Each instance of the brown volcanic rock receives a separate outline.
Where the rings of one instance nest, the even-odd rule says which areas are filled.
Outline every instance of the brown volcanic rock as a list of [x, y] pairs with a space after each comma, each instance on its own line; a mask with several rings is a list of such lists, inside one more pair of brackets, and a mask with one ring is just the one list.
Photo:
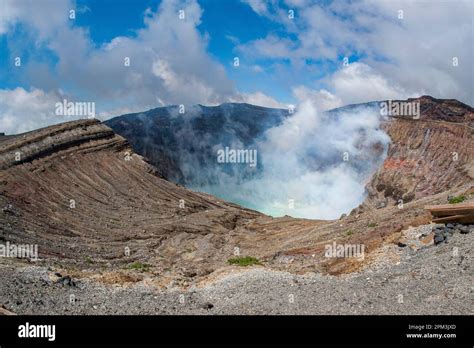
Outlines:
[[[409, 98], [406, 100], [396, 100], [391, 102], [420, 102], [420, 120], [445, 121], [455, 123], [465, 123], [472, 127], [474, 124], [474, 108], [455, 99], [439, 99], [428, 96], [424, 96], [417, 98]], [[412, 119], [412, 117], [402, 116], [391, 116], [394, 118]]]
[[382, 165], [372, 178], [367, 187], [368, 195], [367, 199], [362, 206], [366, 208], [395, 204], [401, 199], [404, 203], [460, 187], [473, 182], [474, 174], [474, 142], [473, 133], [474, 111], [471, 107], [454, 100], [439, 100], [429, 97], [422, 97], [418, 99], [409, 99], [409, 101], [420, 101], [420, 119], [416, 120], [405, 117], [392, 117], [383, 126], [391, 139], [387, 157]]
[[[213, 197], [203, 194], [195, 193], [161, 178], [141, 156], [134, 154], [125, 139], [113, 133], [111, 129], [95, 120], [84, 120], [71, 122], [12, 137], [1, 144], [0, 162], [3, 169], [0, 173], [0, 207], [4, 208], [1, 213], [0, 239], [19, 244], [38, 244], [40, 257], [53, 257], [69, 262], [90, 267], [108, 262], [130, 263], [136, 260], [152, 264], [160, 264], [164, 267], [193, 265], [196, 260], [204, 264], [209, 263], [224, 252], [222, 246], [229, 232], [261, 214], [229, 204], [219, 202]], [[15, 153], [21, 153], [20, 161], [15, 160]], [[130, 251], [130, 256], [125, 255], [127, 247]], [[231, 250], [226, 250], [227, 255], [231, 255]]]
[[2, 146], [0, 150], [0, 169], [6, 169], [15, 165], [32, 161], [37, 158], [43, 157], [63, 150], [80, 148], [81, 151], [88, 148], [95, 147], [97, 151], [103, 144], [107, 147], [122, 147], [126, 145], [125, 139], [116, 136], [112, 130], [102, 125], [96, 120], [80, 120], [49, 127], [17, 136], [10, 136], [2, 142]]

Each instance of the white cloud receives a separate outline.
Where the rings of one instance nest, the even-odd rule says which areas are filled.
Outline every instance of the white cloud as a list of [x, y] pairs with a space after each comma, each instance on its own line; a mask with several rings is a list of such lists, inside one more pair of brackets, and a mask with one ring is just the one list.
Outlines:
[[284, 108], [284, 109], [288, 108], [288, 104], [283, 104], [272, 97], [265, 94], [259, 91], [252, 93], [242, 93], [238, 96], [229, 100], [235, 102], [242, 102], [255, 105], [267, 107], [272, 108]]
[[16, 7], [12, 6], [12, 4], [14, 0], [4, 0], [0, 1], [0, 34], [3, 34], [7, 32], [11, 24], [16, 21], [16, 19], [18, 16], [18, 10]]
[[69, 19], [69, 11], [76, 8], [70, 0], [63, 1], [49, 0], [43, 0], [39, 1], [33, 0], [2, 0], [0, 3], [0, 34], [6, 33], [10, 27], [19, 22], [24, 23], [37, 33], [39, 39], [42, 40], [49, 38], [66, 26]]
[[272, 34], [264, 38], [255, 40], [249, 43], [238, 45], [237, 50], [251, 57], [265, 57], [274, 59], [278, 59], [295, 58], [299, 56], [295, 51], [295, 43], [288, 39], [284, 39]]
[[417, 96], [414, 92], [408, 93], [400, 87], [372, 69], [370, 66], [362, 63], [353, 63], [340, 69], [329, 78], [328, 82], [335, 94], [342, 100], [343, 104], [362, 103], [362, 102], [371, 101], [391, 99], [403, 99], [412, 96]]
[[63, 101], [63, 96], [55, 93], [47, 93], [38, 89], [32, 89], [30, 92], [22, 88], [16, 88], [14, 89], [8, 89], [0, 90], [0, 132], [4, 132], [8, 134], [14, 134], [29, 131], [40, 127], [44, 127], [53, 124], [72, 120], [72, 118], [65, 116], [57, 116], [55, 113], [55, 103]]
[[312, 102], [319, 111], [324, 111], [336, 108], [342, 106], [343, 104], [342, 100], [338, 97], [328, 91], [324, 89], [318, 90], [313, 90], [308, 88], [304, 86], [298, 86], [293, 88], [293, 93], [296, 98], [301, 102], [309, 100]]
[[343, 67], [325, 79], [327, 85], [331, 92], [325, 89], [315, 90], [310, 89], [304, 86], [298, 86], [293, 88], [293, 95], [301, 102], [309, 100], [321, 111], [327, 110], [350, 104], [363, 103], [369, 101], [374, 101], [390, 99], [404, 99], [410, 97], [415, 97], [425, 93], [412, 91], [408, 92], [396, 84], [388, 80], [369, 66], [363, 63], [352, 63], [347, 66]]
[[[163, 0], [155, 12], [147, 10], [144, 16], [144, 28], [137, 31], [134, 37], [117, 37], [97, 48], [90, 38], [86, 29], [73, 26], [74, 21], [69, 19], [69, 9], [75, 9], [73, 1], [38, 1], [20, 0], [2, 3], [5, 10], [0, 17], [0, 28], [3, 32], [13, 24], [20, 23], [35, 36], [36, 44], [48, 47], [58, 57], [58, 64], [51, 70], [45, 70], [43, 74], [32, 74], [28, 76], [32, 86], [46, 94], [50, 93], [51, 81], [61, 81], [77, 99], [95, 102], [100, 114], [106, 115], [112, 106], [114, 110], [131, 107], [145, 109], [161, 104], [194, 104], [201, 103], [214, 104], [238, 96], [232, 81], [228, 79], [223, 66], [207, 54], [207, 37], [201, 35], [197, 27], [200, 23], [202, 11], [196, 0]], [[185, 19], [179, 19], [179, 10], [185, 10]], [[130, 66], [125, 66], [125, 58], [130, 58]], [[28, 62], [22, 68], [29, 72]], [[9, 105], [10, 115], [13, 115], [13, 106]]]
[[[427, 6], [426, 2], [399, 0], [389, 1], [367, 0], [355, 2], [346, 0], [320, 4], [313, 2], [294, 0], [286, 0], [287, 5], [295, 9], [296, 15], [295, 20], [289, 21], [284, 18], [272, 16], [268, 12], [254, 11], [273, 20], [278, 20], [293, 36], [278, 37], [271, 33], [265, 37], [239, 45], [239, 51], [256, 59], [282, 59], [298, 63], [318, 60], [341, 63], [337, 61], [342, 57], [360, 56], [360, 62], [371, 68], [375, 73], [364, 72], [362, 66], [353, 67], [354, 71], [346, 71], [346, 75], [336, 74], [334, 78], [340, 78], [338, 86], [343, 92], [354, 91], [354, 97], [338, 95], [342, 100], [359, 99], [367, 88], [368, 93], [365, 101], [369, 101], [372, 96], [377, 97], [380, 93], [375, 93], [373, 86], [381, 88], [381, 93], [388, 91], [389, 95], [381, 97], [384, 99], [399, 92], [405, 92], [416, 94], [424, 93], [443, 98], [455, 98], [474, 105], [474, 56], [472, 46], [474, 39], [472, 19], [474, 15], [474, 2], [467, 0], [447, 1], [433, 1]], [[368, 74], [372, 77], [367, 85], [359, 84], [362, 90], [358, 90], [343, 84], [348, 82], [352, 87], [359, 83], [351, 74], [361, 75]], [[459, 66], [454, 67], [452, 63], [453, 56], [458, 58]], [[403, 19], [398, 18], [399, 10], [403, 10]], [[294, 69], [294, 64], [288, 70]]]
[[125, 107], [113, 108], [109, 110], [100, 112], [97, 117], [97, 118], [101, 120], [105, 120], [109, 119], [118, 115], [123, 115], [133, 113], [143, 112], [144, 111], [142, 108], [138, 108], [131, 106], [133, 107]]
[[266, 1], [264, 0], [242, 0], [242, 2], [247, 3], [252, 9], [254, 11], [258, 14], [260, 15], [264, 15], [268, 13], [268, 5]]

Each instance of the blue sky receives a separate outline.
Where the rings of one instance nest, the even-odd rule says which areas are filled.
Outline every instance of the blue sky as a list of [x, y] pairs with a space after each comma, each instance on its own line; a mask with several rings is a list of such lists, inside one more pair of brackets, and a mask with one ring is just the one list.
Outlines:
[[[473, 2], [466, 0], [424, 2], [399, 0], [323, 1], [299, 0], [29, 0], [0, 0], [0, 127], [8, 132], [24, 131], [64, 120], [51, 113], [57, 100], [90, 101], [95, 103], [98, 116], [103, 119], [124, 113], [170, 104], [197, 104], [214, 105], [224, 102], [244, 102], [272, 107], [284, 107], [309, 101], [320, 111], [348, 104], [375, 100], [414, 97], [425, 94], [443, 98], [455, 98], [472, 105], [474, 101], [473, 92], [474, 51], [472, 28]], [[185, 12], [185, 20], [177, 17], [180, 10]], [[128, 57], [132, 63], [125, 68], [123, 61]], [[21, 57], [21, 66], [14, 65], [16, 57]], [[241, 61], [237, 68], [233, 64], [235, 56]], [[75, 11], [75, 19], [68, 18], [71, 10]], [[33, 119], [25, 115], [38, 115]], [[343, 64], [346, 56], [349, 64]]]
[[[227, 0], [222, 1], [210, 0], [203, 0], [198, 2], [202, 9], [201, 23], [197, 27], [200, 33], [208, 38], [207, 52], [224, 66], [229, 77], [235, 84], [238, 90], [245, 92], [252, 92], [261, 91], [279, 100], [294, 102], [290, 86], [281, 81], [289, 76], [274, 75], [274, 62], [270, 59], [263, 59], [259, 62], [263, 71], [259, 74], [250, 69], [235, 69], [233, 65], [233, 58], [240, 55], [236, 50], [236, 42], [243, 43], [262, 38], [269, 34], [282, 35], [289, 35], [285, 30], [284, 26], [254, 12], [250, 6], [244, 2]], [[137, 30], [145, 29], [144, 14], [147, 9], [155, 10], [160, 7], [161, 0], [77, 0], [75, 8], [79, 10], [72, 25], [86, 29], [93, 44], [98, 48], [119, 36], [136, 37]], [[14, 59], [20, 50], [14, 48], [9, 45], [9, 41], [21, 41], [25, 34], [21, 25], [11, 30], [9, 40], [4, 36], [0, 38], [0, 50], [7, 53], [1, 55], [2, 63], [6, 65], [8, 60]], [[57, 61], [54, 53], [41, 45], [33, 50], [24, 47], [21, 54], [24, 61], [46, 62], [51, 68]], [[0, 87], [11, 87], [21, 86], [28, 89], [31, 85], [27, 77], [20, 75], [14, 70], [10, 70], [0, 76]], [[289, 66], [289, 61], [281, 60], [279, 64]], [[301, 74], [302, 80], [307, 80], [307, 75]], [[244, 57], [239, 57], [245, 67]]]

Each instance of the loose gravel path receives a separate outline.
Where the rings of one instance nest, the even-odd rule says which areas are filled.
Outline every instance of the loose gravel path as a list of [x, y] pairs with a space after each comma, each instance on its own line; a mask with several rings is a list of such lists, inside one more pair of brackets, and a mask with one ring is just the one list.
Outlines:
[[143, 281], [132, 286], [105, 285], [84, 279], [65, 279], [59, 282], [51, 282], [48, 268], [35, 266], [20, 267], [0, 261], [0, 306], [18, 314], [473, 314], [473, 293], [472, 250], [474, 233], [464, 234], [456, 234], [450, 238], [448, 243], [428, 246], [415, 251], [408, 247], [389, 245], [382, 249], [373, 265], [360, 272], [338, 277], [315, 274], [297, 275], [269, 270], [262, 267], [229, 269], [216, 279], [200, 285], [194, 285], [186, 290], [175, 288], [159, 290]]

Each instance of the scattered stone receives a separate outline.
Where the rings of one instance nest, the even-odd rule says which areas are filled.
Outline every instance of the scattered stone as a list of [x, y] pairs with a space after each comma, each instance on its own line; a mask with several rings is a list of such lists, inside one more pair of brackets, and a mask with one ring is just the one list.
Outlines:
[[211, 303], [208, 303], [208, 302], [204, 304], [203, 307], [205, 309], [210, 310], [215, 306]]
[[448, 237], [452, 237], [455, 233], [467, 234], [472, 230], [471, 225], [465, 225], [458, 223], [448, 223], [443, 226], [437, 226], [433, 228], [435, 246], [443, 241], [447, 243]]
[[197, 272], [193, 271], [186, 271], [182, 273], [184, 274], [183, 275], [186, 277], [193, 278], [197, 276], [198, 275]]
[[39, 280], [43, 286], [51, 285], [53, 281], [52, 281], [51, 277], [47, 274], [43, 274], [39, 276]]
[[451, 236], [454, 234], [455, 230], [456, 229], [452, 228], [445, 227], [444, 231], [444, 235], [446, 236], [450, 235]]
[[436, 235], [435, 233], [434, 240], [434, 244], [436, 245], [442, 243], [445, 239], [446, 238], [442, 235]]
[[18, 216], [20, 215], [18, 211], [14, 208], [12, 204], [9, 204], [2, 208], [2, 212], [5, 214], [16, 216]]
[[76, 285], [76, 284], [72, 279], [70, 276], [66, 276], [59, 278], [57, 282], [58, 284], [62, 284], [64, 286], [68, 286], [75, 287]]

